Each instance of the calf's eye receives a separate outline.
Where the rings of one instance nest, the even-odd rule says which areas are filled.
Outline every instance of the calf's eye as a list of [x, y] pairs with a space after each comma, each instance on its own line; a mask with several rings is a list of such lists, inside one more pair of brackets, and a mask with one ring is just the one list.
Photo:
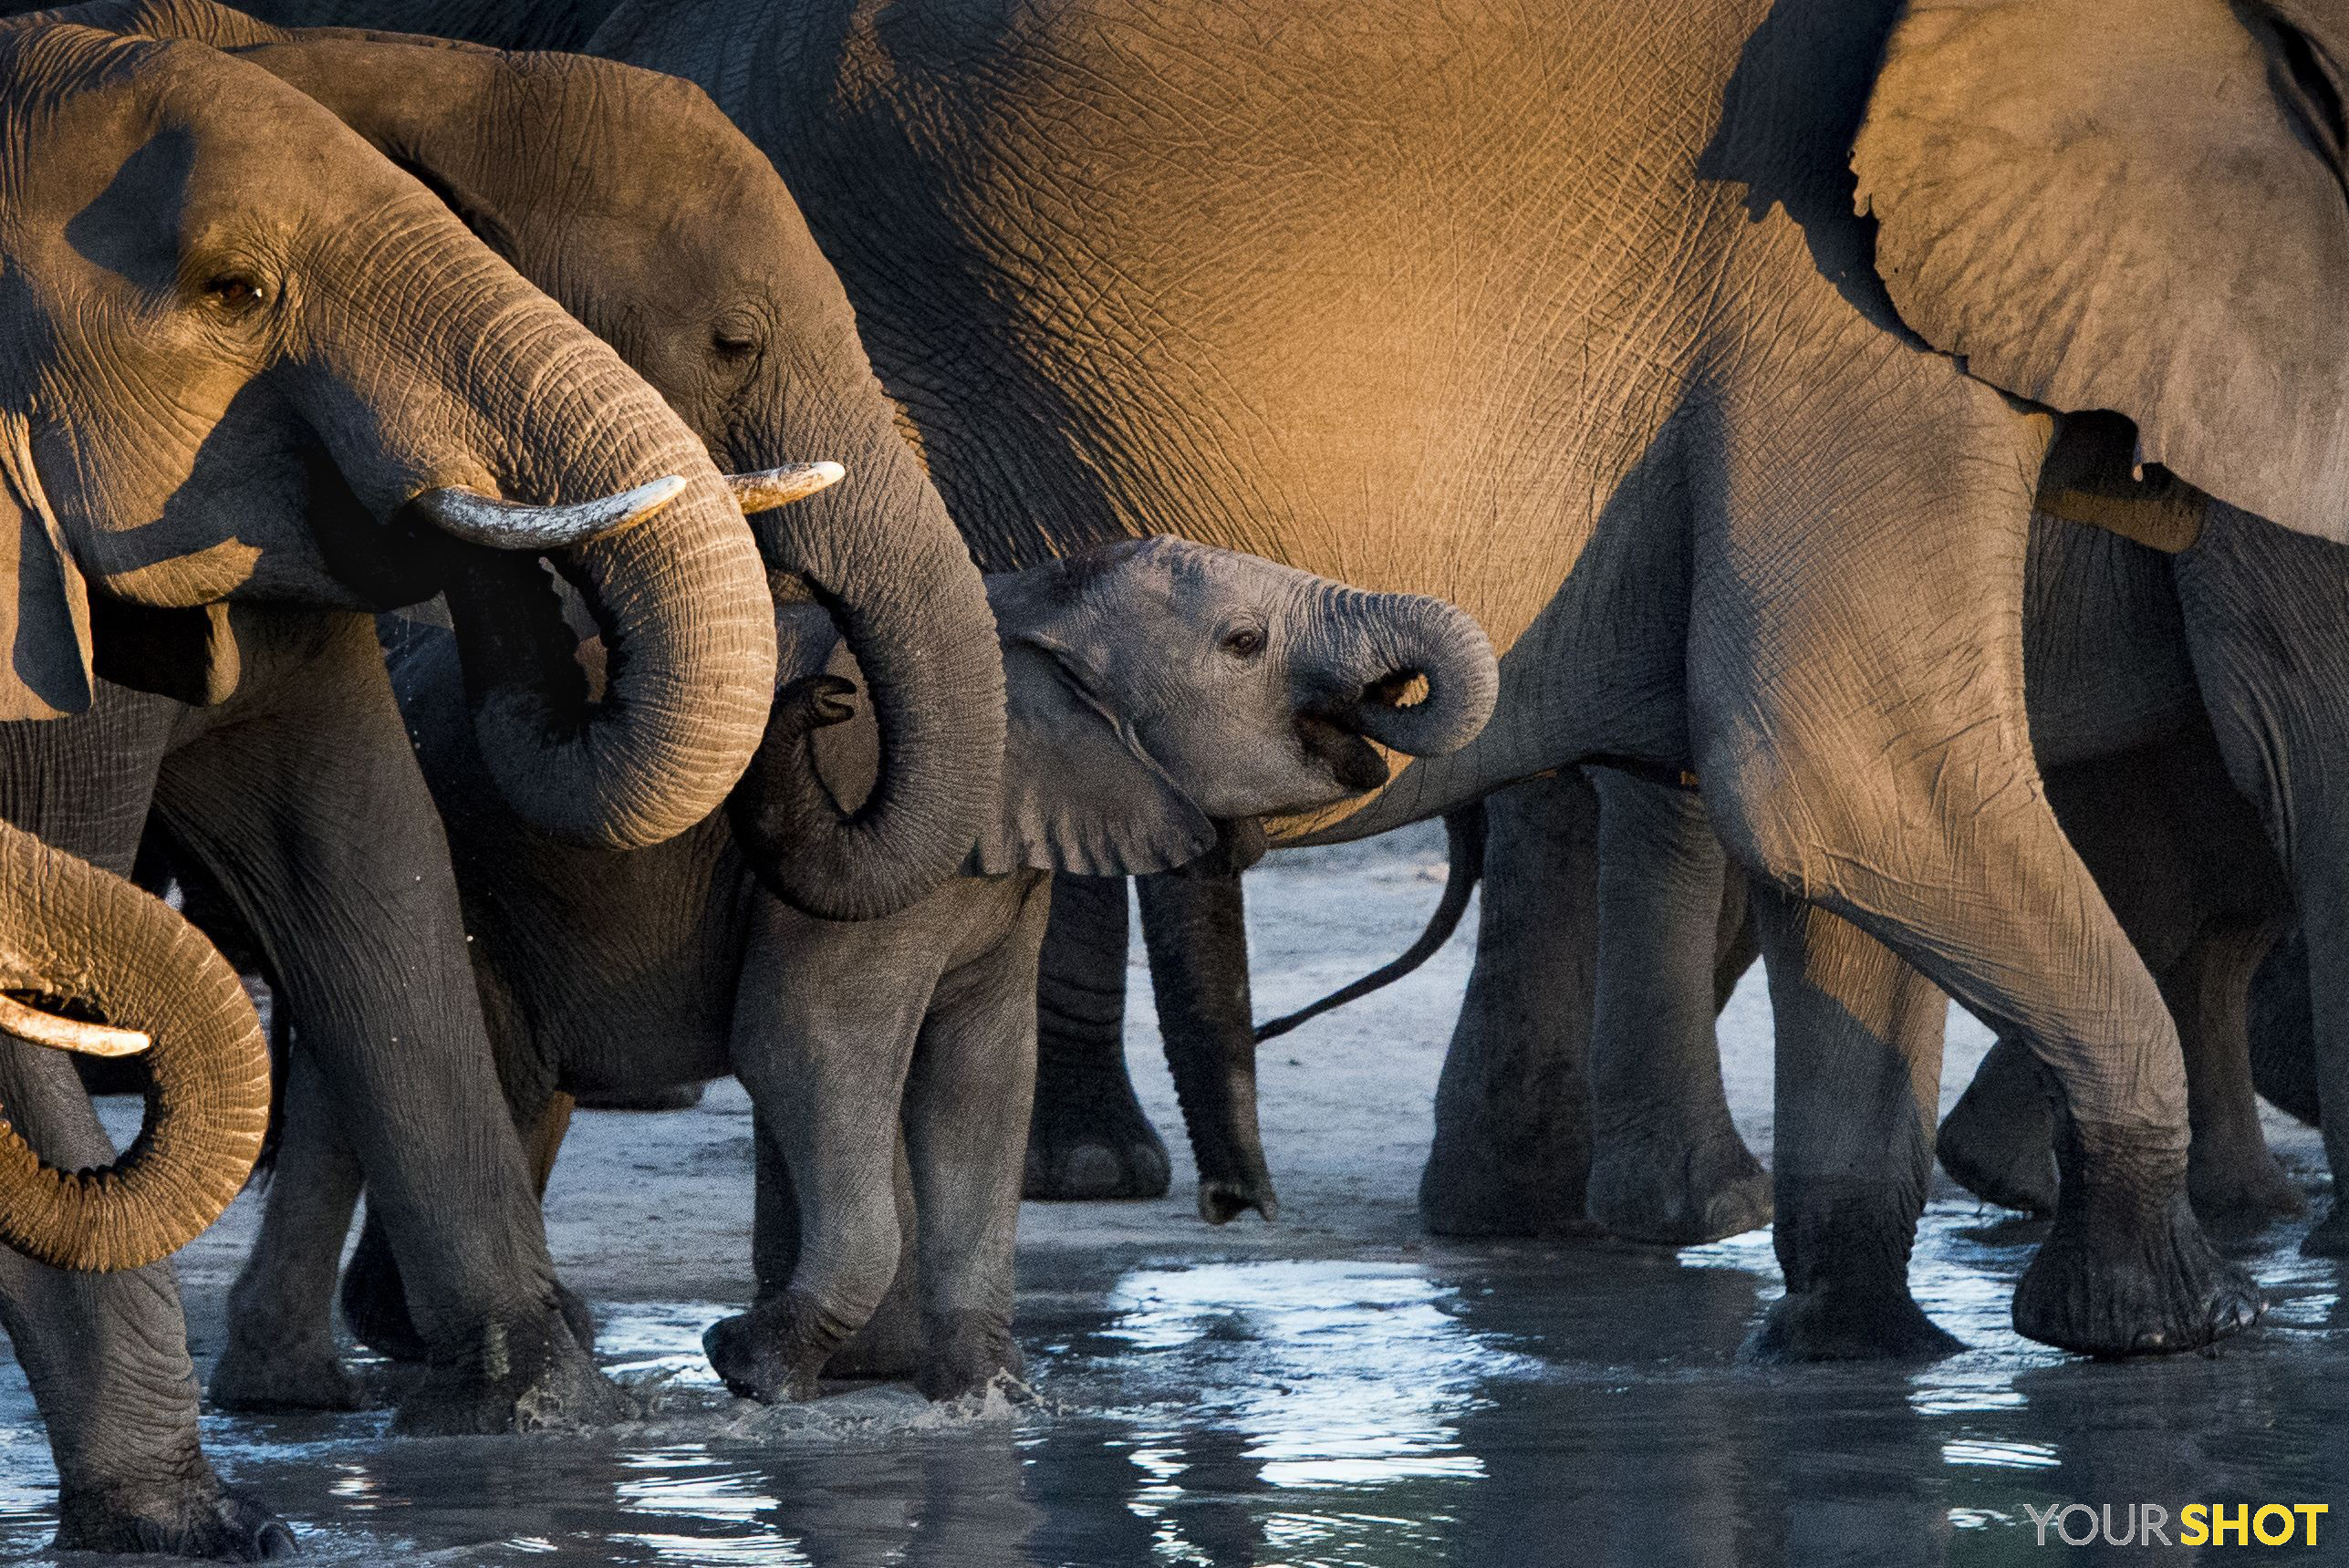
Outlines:
[[1252, 627], [1242, 627], [1226, 633], [1220, 643], [1224, 651], [1237, 658], [1251, 658], [1262, 651], [1265, 640], [1263, 632], [1259, 628]]

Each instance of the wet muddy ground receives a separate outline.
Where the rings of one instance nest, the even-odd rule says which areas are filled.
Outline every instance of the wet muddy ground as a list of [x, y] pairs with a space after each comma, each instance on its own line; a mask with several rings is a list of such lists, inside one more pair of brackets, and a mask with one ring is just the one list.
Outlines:
[[[1265, 1137], [1284, 1200], [1282, 1222], [1207, 1229], [1193, 1215], [1186, 1159], [1169, 1200], [1026, 1209], [1018, 1321], [1036, 1398], [935, 1407], [889, 1386], [848, 1389], [810, 1407], [764, 1408], [726, 1397], [699, 1353], [701, 1329], [748, 1298], [749, 1108], [733, 1085], [715, 1085], [701, 1110], [660, 1117], [582, 1113], [550, 1194], [550, 1232], [567, 1279], [598, 1304], [604, 1360], [645, 1399], [643, 1422], [591, 1437], [385, 1441], [386, 1415], [205, 1422], [214, 1462], [292, 1520], [310, 1560], [327, 1563], [1022, 1564], [1944, 1564], [2192, 1561], [2190, 1550], [2037, 1548], [2026, 1507], [2133, 1502], [2335, 1502], [2317, 1548], [2225, 1549], [2216, 1560], [2349, 1561], [2349, 1324], [2334, 1265], [2297, 1256], [2301, 1225], [2275, 1231], [2250, 1255], [2274, 1305], [2264, 1325], [2212, 1357], [2092, 1366], [2020, 1341], [2008, 1326], [2009, 1294], [2040, 1234], [1941, 1186], [1912, 1273], [1925, 1309], [1973, 1348], [1928, 1369], [1749, 1367], [1736, 1351], [1780, 1285], [1766, 1231], [1679, 1253], [1622, 1246], [1456, 1246], [1422, 1236], [1412, 1206], [1436, 1075], [1469, 956], [1462, 941], [1401, 988], [1278, 1042], [1263, 1066]], [[1250, 880], [1262, 1011], [1284, 1010], [1398, 949], [1437, 893], [1440, 840], [1429, 834], [1278, 858]], [[0, 1558], [48, 1562], [55, 1480], [29, 1399], [12, 1365], [0, 1368]], [[1769, 1020], [1755, 975], [1724, 1023], [1732, 1103], [1758, 1151], [1769, 1145]], [[221, 1299], [253, 1225], [249, 1199], [181, 1258], [199, 1366], [219, 1344]], [[1141, 1004], [1130, 1044], [1153, 1116], [1174, 1131], [1173, 1099]], [[2316, 1188], [2323, 1158], [2311, 1135], [2271, 1122], [2287, 1167]], [[1953, 1096], [1988, 1040], [1962, 1015], [1953, 1019], [1948, 1092]]]

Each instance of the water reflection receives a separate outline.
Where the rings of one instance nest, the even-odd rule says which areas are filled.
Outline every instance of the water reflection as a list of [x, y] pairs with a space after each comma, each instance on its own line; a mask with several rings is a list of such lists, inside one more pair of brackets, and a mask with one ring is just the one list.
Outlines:
[[[1365, 1260], [1232, 1261], [1179, 1267], [1065, 1250], [1030, 1259], [1021, 1319], [1039, 1400], [936, 1407], [889, 1386], [846, 1390], [812, 1407], [764, 1409], [726, 1397], [700, 1357], [698, 1334], [723, 1308], [707, 1302], [635, 1303], [603, 1313], [605, 1357], [650, 1403], [644, 1423], [592, 1438], [385, 1442], [383, 1415], [206, 1422], [216, 1461], [296, 1519], [313, 1560], [338, 1563], [917, 1565], [1194, 1563], [1216, 1565], [1835, 1564], [1949, 1567], [2036, 1560], [2028, 1511], [2063, 1502], [2139, 1503], [2329, 1501], [2349, 1521], [2349, 1452], [2331, 1440], [2349, 1417], [2349, 1325], [2337, 1266], [2296, 1256], [2297, 1231], [2271, 1237], [2250, 1257], [2276, 1304], [2266, 1326], [2214, 1355], [2111, 1366], [2071, 1360], [2015, 1337], [2007, 1318], [2012, 1287], [2039, 1237], [2032, 1227], [1976, 1226], [1970, 1207], [1935, 1205], [1913, 1267], [1918, 1297], [1970, 1350], [1930, 1367], [1753, 1368], [1735, 1352], [1779, 1287], [1765, 1233], [1679, 1253], [1610, 1246], [1432, 1247]], [[37, 1562], [54, 1521], [55, 1484], [20, 1377], [0, 1372], [0, 1552]]]

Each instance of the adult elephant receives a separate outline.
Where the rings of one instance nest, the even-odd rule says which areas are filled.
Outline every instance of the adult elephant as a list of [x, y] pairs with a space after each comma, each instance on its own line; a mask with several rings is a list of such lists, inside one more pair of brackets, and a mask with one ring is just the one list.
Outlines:
[[[2059, 415], [2110, 407], [2135, 421], [2137, 451], [2226, 501], [2307, 534], [2341, 534], [2339, 177], [2323, 115], [2332, 41], [2320, 20], [2195, 0], [2146, 0], [2127, 24], [2071, 5], [1916, 10], [1794, 0], [1598, 13], [1356, 5], [1200, 6], [1137, 25], [1085, 6], [707, 0], [617, 8], [590, 47], [703, 81], [793, 182], [957, 517], [989, 566], [1159, 529], [1470, 607], [1504, 649], [1502, 713], [1466, 752], [1409, 771], [1322, 836], [1372, 832], [1595, 754], [1692, 771], [1731, 853], [1785, 898], [1762, 913], [1763, 941], [1824, 1023], [1876, 940], [2031, 1044], [2062, 1087], [2064, 1204], [2015, 1302], [2023, 1333], [2074, 1350], [2125, 1353], [2203, 1345], [2251, 1321], [2256, 1291], [2210, 1251], [2186, 1204], [2184, 1072], [2162, 997], [2061, 834], [2032, 764], [2022, 680], [2022, 558], [2034, 484]], [[1779, 1218], [1796, 1248], [1898, 1229], [1897, 1126], [1880, 1117], [1821, 1156], [1869, 1174], [1812, 1189], [1813, 1213]], [[1854, 212], [1855, 141], [1875, 222]]]
[[[1587, 784], [1524, 784], [1492, 799], [1479, 953], [1438, 1096], [1438, 1136], [1421, 1186], [1429, 1226], [1454, 1233], [1525, 1235], [1596, 1227], [1637, 1240], [1674, 1245], [1710, 1240], [1769, 1218], [1770, 1204], [1727, 1111], [1711, 1027], [1718, 1002], [1752, 955], [1734, 934], [1742, 877], [1724, 858], [1694, 792], [1595, 769]], [[2294, 893], [2204, 709], [2211, 666], [2193, 659], [2176, 576], [2217, 570], [2221, 530], [2173, 558], [2103, 532], [2042, 516], [2033, 527], [2024, 632], [2033, 741], [2059, 818], [2161, 988], [2185, 1044], [2189, 1093], [2188, 1197], [2206, 1227], [2234, 1236], [2298, 1213], [2302, 1199], [2265, 1148], [2252, 1097], [2251, 977], [2294, 910]], [[1807, 1117], [1841, 1116], [1878, 1099], [1909, 1129], [1899, 1152], [1911, 1202], [1921, 1205], [1931, 1158], [1942, 997], [1898, 966], [1877, 966], [1841, 992], [1858, 1016], [1896, 1023], [1910, 1053], [1854, 1047], [1836, 1065], [1831, 1096], [1805, 1089], [1804, 1042], [1782, 1015], [1779, 1139]], [[2011, 1040], [1995, 1049], [1938, 1137], [1943, 1164], [1973, 1190], [2002, 1202], [2053, 1210], [2056, 1195], [2052, 1129], [2036, 1068]], [[1756, 1345], [1762, 1353], [1841, 1356], [1947, 1351], [1906, 1295], [1897, 1264], [1905, 1247], [1844, 1272], [1790, 1273], [1790, 1291], [1815, 1298], [1796, 1334], [1779, 1317]], [[2314, 1049], [2307, 989], [2270, 978], [2258, 1027], [2268, 1048], [2264, 1079], [2305, 1112]], [[2292, 711], [2296, 680], [2250, 690], [2254, 711]], [[2280, 743], [2267, 763], [2286, 778], [2308, 772], [2306, 755]], [[1776, 1178], [1798, 1205], [1804, 1168], [1782, 1160]], [[1479, 867], [1454, 859], [1454, 883], [1465, 887]]]
[[[977, 821], [966, 794], [996, 776], [1002, 725], [993, 634], [974, 568], [925, 486], [909, 504], [901, 478], [913, 466], [895, 433], [833, 449], [861, 470], [851, 497], [802, 502], [796, 517], [770, 508], [815, 486], [774, 469], [774, 441], [754, 412], [786, 384], [817, 409], [826, 383], [806, 372], [853, 330], [837, 290], [803, 287], [788, 263], [681, 293], [676, 268], [612, 231], [606, 209], [570, 207], [531, 233], [566, 226], [618, 270], [660, 271], [666, 284], [618, 329], [639, 358], [697, 370], [683, 390], [691, 431], [659, 409], [655, 424], [751, 477], [732, 487], [760, 519], [754, 535], [664, 514], [618, 542], [646, 541], [629, 566], [599, 579], [592, 553], [568, 567], [606, 650], [595, 701], [538, 570], [496, 570], [478, 605], [450, 594], [483, 763], [521, 815], [568, 840], [614, 848], [655, 840], [707, 815], [748, 756], [731, 727], [735, 703], [765, 701], [773, 622], [743, 628], [771, 594], [765, 566], [823, 599], [872, 666], [889, 758], [886, 783], [865, 811], [802, 820], [775, 875], [825, 913], [878, 913], [918, 895], [954, 868]], [[129, 774], [155, 769], [155, 814], [185, 855], [227, 889], [303, 1032], [302, 1113], [367, 1168], [417, 1287], [416, 1313], [437, 1370], [402, 1406], [404, 1426], [473, 1430], [599, 1417], [623, 1408], [579, 1345], [544, 1256], [528, 1173], [505, 1135], [442, 827], [417, 775], [367, 617], [298, 618], [272, 611], [245, 640], [245, 680], [233, 699], [202, 712], [124, 693], [127, 731], [81, 742]], [[351, 1406], [359, 1392], [340, 1366], [326, 1313], [290, 1315], [265, 1243], [232, 1296], [231, 1332], [211, 1393], [226, 1407]], [[650, 727], [669, 750], [619, 797], [659, 815], [599, 835], [587, 790], [560, 791], [550, 769], [511, 783], [483, 665], [544, 679], [558, 703], [547, 716], [556, 737]], [[343, 76], [405, 165], [460, 202], [501, 165], [487, 145], [445, 146], [396, 107], [414, 84], [467, 66], [455, 53], [342, 39], [317, 47], [399, 67]], [[292, 36], [215, 6], [171, 4], [96, 7], [114, 27], [200, 36], [260, 57]], [[127, 864], [147, 802], [127, 791], [88, 851]], [[330, 1204], [333, 1178], [296, 1159], [272, 1205]], [[655, 168], [630, 162], [629, 202], [665, 213], [674, 205]], [[497, 1178], [448, 1184], [451, 1150], [497, 1158]], [[591, 139], [593, 81], [560, 88], [544, 80]], [[674, 82], [646, 115], [662, 122], [706, 101]], [[377, 589], [376, 605], [409, 602], [435, 585], [419, 579]], [[383, 1059], [362, 1076], [339, 1064], [353, 1054]], [[512, 629], [500, 621], [513, 604], [538, 612]], [[281, 1339], [288, 1320], [312, 1332]]]
[[[607, 61], [481, 51], [351, 36], [297, 36], [212, 8], [167, 4], [118, 13], [118, 24], [199, 28], [326, 104], [412, 171], [659, 383], [698, 440], [733, 468], [769, 472], [789, 453], [819, 451], [847, 464], [848, 482], [753, 521], [753, 540], [771, 574], [732, 584], [724, 610], [814, 595], [843, 629], [872, 689], [884, 759], [882, 781], [856, 814], [802, 813], [777, 837], [767, 870], [776, 887], [823, 916], [878, 915], [920, 892], [962, 859], [997, 783], [1002, 738], [1001, 658], [979, 576], [863, 358], [846, 299], [767, 161], [690, 85]], [[327, 857], [326, 883], [387, 902], [414, 876], [432, 893], [433, 990], [400, 972], [396, 994], [361, 997], [376, 1031], [390, 1018], [401, 1043], [483, 1028], [438, 822], [421, 795], [369, 625], [352, 619], [321, 630], [345, 675], [329, 683], [302, 662], [219, 711], [177, 721], [202, 737], [170, 753], [158, 802], [162, 826], [229, 888], [241, 923], [253, 926], [305, 1043], [291, 1080], [286, 1143], [259, 1241], [232, 1295], [229, 1338], [211, 1389], [223, 1405], [346, 1407], [359, 1398], [333, 1343], [330, 1294], [340, 1236], [364, 1167], [374, 1211], [390, 1219], [360, 1116], [313, 1047], [352, 1014], [338, 986], [380, 972], [381, 930], [328, 924], [327, 939], [364, 938], [361, 952], [320, 946], [313, 888], [243, 877], [224, 835], [253, 836], [223, 778], [227, 744], [280, 733], [306, 759], [355, 684], [384, 710], [399, 758], [353, 749], [350, 773], [396, 781], [399, 800], [353, 799], [348, 777], [306, 793], [340, 836], [306, 852]], [[483, 1264], [471, 1250], [416, 1254], [393, 1230], [418, 1325], [437, 1355], [443, 1301]], [[556, 855], [591, 881], [636, 874], [626, 852], [567, 841]], [[474, 665], [460, 604], [457, 638], [427, 660], [457, 691]], [[675, 169], [691, 166], [707, 200], [687, 233], [672, 232]], [[401, 823], [431, 835], [431, 871], [387, 854], [385, 841]], [[609, 632], [594, 649], [617, 695], [638, 656]], [[419, 1122], [411, 1157], [445, 1168], [443, 1131]], [[502, 1119], [497, 1085], [484, 1071], [467, 1098]], [[553, 628], [563, 670], [577, 673], [577, 632]], [[700, 821], [676, 843], [681, 854], [723, 824]], [[539, 171], [556, 162], [586, 176], [550, 186]], [[512, 807], [472, 803], [510, 830]], [[494, 940], [494, 910], [473, 928]], [[168, 788], [186, 767], [186, 796]]]
[[[295, 89], [206, 47], [39, 22], [0, 29], [0, 84], [14, 146], [0, 198], [7, 328], [0, 366], [9, 649], [0, 685], [0, 816], [108, 870], [128, 869], [151, 805], [163, 812], [258, 920], [365, 1160], [379, 1176], [396, 1244], [442, 1282], [423, 1307], [437, 1365], [402, 1415], [418, 1427], [472, 1430], [606, 1414], [619, 1404], [563, 1324], [526, 1175], [502, 1124], [442, 836], [371, 644], [370, 608], [447, 591], [463, 627], [472, 711], [497, 786], [548, 830], [623, 844], [661, 838], [721, 800], [755, 744], [772, 678], [772, 623], [754, 601], [764, 577], [731, 489], [691, 432], [604, 347], [491, 254], [427, 192]], [[253, 1550], [200, 1524], [216, 1502], [192, 1489], [193, 1405], [169, 1275], [152, 1269], [58, 1293], [73, 1309], [53, 1332], [109, 1370], [89, 1398], [123, 1406], [96, 1459], [59, 1447], [72, 1540]], [[601, 701], [587, 701], [554, 607], [514, 591], [546, 550], [609, 625], [616, 658]], [[76, 1137], [75, 1164], [105, 1165], [94, 1125], [35, 1125], [34, 1137]]]

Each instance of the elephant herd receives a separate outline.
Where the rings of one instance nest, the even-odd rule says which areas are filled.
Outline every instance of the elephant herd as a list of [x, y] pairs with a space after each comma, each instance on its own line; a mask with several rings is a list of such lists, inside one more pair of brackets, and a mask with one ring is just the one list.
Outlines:
[[[621, 1418], [585, 1304], [556, 1278], [537, 1204], [575, 1100], [740, 1077], [756, 1107], [755, 1300], [704, 1337], [737, 1394], [802, 1400], [829, 1374], [905, 1376], [942, 1399], [1019, 1373], [1011, 1320], [1019, 1199], [1163, 1191], [1168, 1160], [1124, 1078], [1125, 878], [1132, 877], [1208, 1219], [1277, 1207], [1257, 1118], [1241, 874], [1270, 846], [1352, 839], [1440, 815], [1453, 826], [1452, 921], [1481, 877], [1478, 960], [1440, 1085], [1421, 1210], [1435, 1231], [1704, 1241], [1771, 1220], [1787, 1285], [1751, 1348], [1787, 1360], [1945, 1354], [1904, 1277], [1931, 1168], [1947, 1000], [2001, 1038], [1938, 1145], [1959, 1180], [2053, 1220], [2012, 1307], [2022, 1334], [2095, 1356], [2200, 1348], [2257, 1320], [2259, 1286], [2209, 1241], [2298, 1210], [2259, 1137], [2254, 1089], [2322, 1124], [2335, 1172], [2349, 1172], [2349, 14], [2337, 0], [1252, 1], [1126, 9], [1035, 0], [94, 1], [0, 26], [0, 1316], [50, 1429], [64, 1545], [254, 1559], [293, 1550], [286, 1526], [209, 1469], [170, 1254], [219, 1214], [265, 1155], [274, 1175], [206, 1394], [223, 1410], [356, 1407], [333, 1323], [343, 1247], [362, 1190], [368, 1222], [340, 1304], [362, 1340], [423, 1362], [394, 1430], [485, 1434]], [[1729, 1123], [1712, 1013], [1758, 955], [1776, 1014], [1776, 1137], [1766, 1174]], [[89, 1107], [110, 1056], [142, 1062], [147, 1122], [119, 1156]], [[2307, 1245], [2349, 1253], [2338, 1208]]]

